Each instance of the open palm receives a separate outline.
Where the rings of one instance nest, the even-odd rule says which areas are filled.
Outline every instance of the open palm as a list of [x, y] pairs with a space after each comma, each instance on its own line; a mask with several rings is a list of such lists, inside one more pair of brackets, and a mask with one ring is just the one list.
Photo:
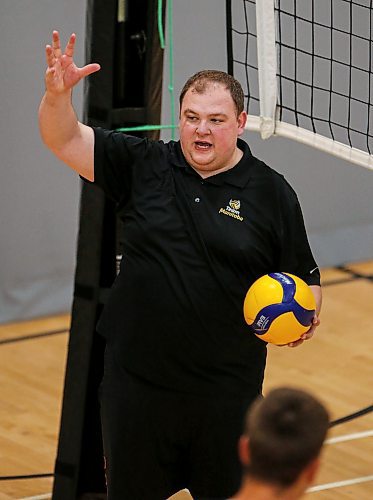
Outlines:
[[64, 52], [61, 50], [59, 33], [53, 30], [52, 41], [52, 45], [46, 45], [46, 52], [47, 68], [45, 78], [46, 87], [47, 91], [55, 93], [62, 93], [67, 91], [73, 87], [83, 78], [94, 72], [98, 71], [100, 68], [99, 64], [93, 63], [80, 68], [76, 66], [73, 59], [76, 35], [72, 34], [69, 39]]

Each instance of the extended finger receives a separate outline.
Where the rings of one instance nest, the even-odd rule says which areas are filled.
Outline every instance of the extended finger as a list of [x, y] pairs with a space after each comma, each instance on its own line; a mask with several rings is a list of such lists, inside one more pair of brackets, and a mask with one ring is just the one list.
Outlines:
[[82, 77], [85, 77], [91, 74], [100, 70], [101, 68], [99, 64], [95, 63], [92, 63], [87, 65], [82, 68], [80, 68], [80, 73]]
[[312, 322], [315, 327], [319, 326], [321, 322], [321, 321], [319, 317], [314, 317]]
[[61, 57], [62, 53], [60, 43], [60, 39], [59, 32], [55, 30], [54, 30], [52, 34], [52, 46], [54, 54], [55, 57], [57, 58]]
[[66, 46], [64, 54], [68, 56], [69, 57], [73, 57], [75, 44], [76, 38], [76, 34], [74, 33], [72, 34], [71, 34]]
[[315, 330], [309, 330], [309, 331], [302, 335], [301, 338], [303, 340], [308, 340], [313, 337], [314, 331]]
[[46, 59], [47, 65], [49, 68], [53, 67], [54, 64], [56, 59], [55, 59], [53, 51], [53, 48], [49, 45], [47, 45], [45, 51], [46, 49]]
[[45, 77], [46, 81], [51, 81], [54, 77], [56, 73], [56, 69], [53, 67], [47, 69]]
[[302, 339], [300, 339], [298, 340], [287, 344], [287, 346], [293, 348], [298, 346], [302, 344], [304, 340]]

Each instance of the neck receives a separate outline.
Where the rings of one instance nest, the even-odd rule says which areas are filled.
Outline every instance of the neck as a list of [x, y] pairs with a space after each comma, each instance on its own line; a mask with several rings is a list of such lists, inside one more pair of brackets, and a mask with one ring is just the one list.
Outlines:
[[237, 147], [231, 161], [225, 166], [217, 169], [215, 170], [207, 170], [201, 169], [192, 165], [190, 165], [203, 179], [207, 178], [211, 176], [216, 175], [223, 172], [228, 170], [236, 166], [242, 158], [243, 154], [242, 150]]
[[245, 480], [237, 494], [233, 496], [231, 500], [295, 500], [300, 499], [304, 490], [295, 484], [287, 488], [281, 488], [277, 486], [264, 483], [250, 478]]

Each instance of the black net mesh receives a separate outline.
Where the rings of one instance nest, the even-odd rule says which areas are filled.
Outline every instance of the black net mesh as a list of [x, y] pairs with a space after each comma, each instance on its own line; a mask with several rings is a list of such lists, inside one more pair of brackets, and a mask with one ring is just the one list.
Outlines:
[[[373, 149], [372, 134], [373, 128], [372, 105], [373, 84], [372, 69], [372, 42], [373, 0], [275, 0], [277, 63], [278, 101], [278, 119], [330, 138], [371, 154]], [[255, 0], [243, 0], [232, 2], [231, 24], [232, 50], [230, 63], [235, 76], [244, 86], [248, 114], [259, 116], [258, 65], [257, 61]]]

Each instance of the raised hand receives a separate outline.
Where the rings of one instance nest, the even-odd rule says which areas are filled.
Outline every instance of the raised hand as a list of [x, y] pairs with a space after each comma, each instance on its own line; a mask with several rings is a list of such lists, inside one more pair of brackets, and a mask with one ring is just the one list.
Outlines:
[[58, 31], [53, 31], [52, 38], [52, 45], [46, 45], [46, 54], [47, 68], [45, 76], [45, 83], [47, 92], [57, 94], [61, 94], [71, 89], [83, 78], [99, 70], [101, 66], [96, 63], [88, 64], [81, 68], [77, 67], [73, 60], [76, 37], [75, 33], [71, 35], [64, 51], [62, 53], [60, 42], [60, 37]]

